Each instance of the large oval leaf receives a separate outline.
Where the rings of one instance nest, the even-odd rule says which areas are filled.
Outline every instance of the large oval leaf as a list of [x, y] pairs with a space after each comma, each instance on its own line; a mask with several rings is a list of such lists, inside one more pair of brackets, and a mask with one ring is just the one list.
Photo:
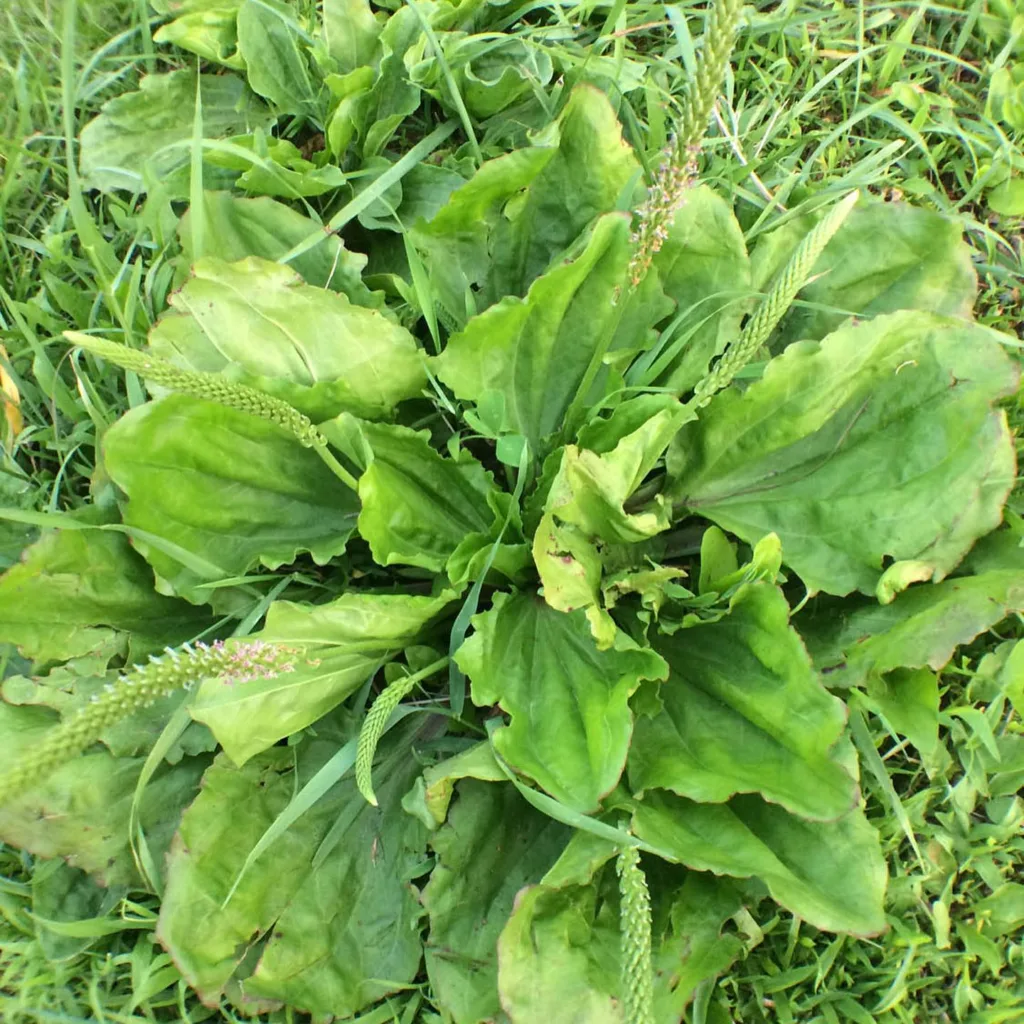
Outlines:
[[507, 295], [523, 295], [540, 273], [544, 273], [598, 215], [616, 209], [622, 193], [639, 168], [630, 146], [623, 140], [620, 122], [606, 94], [591, 86], [582, 84], [573, 90], [558, 120], [558, 150], [533, 179], [520, 204], [506, 209], [506, 216], [497, 222], [492, 248], [493, 262], [486, 291], [492, 302]]
[[728, 202], [705, 185], [687, 191], [685, 201], [675, 216], [662, 247], [654, 257], [653, 264], [665, 293], [676, 302], [680, 318], [668, 346], [658, 351], [656, 360], [645, 357], [648, 368], [648, 380], [655, 380], [676, 392], [688, 392], [705, 375], [710, 359], [737, 335], [752, 292], [750, 264], [742, 231]]
[[491, 503], [497, 494], [491, 475], [467, 452], [461, 452], [458, 460], [443, 457], [429, 444], [429, 434], [398, 426], [363, 424], [357, 429], [370, 453], [369, 462], [358, 483], [362, 508], [358, 522], [360, 535], [369, 543], [374, 559], [381, 565], [401, 564], [418, 566], [438, 573], [469, 534], [486, 534], [495, 523], [497, 506]]
[[[21, 796], [0, 807], [0, 840], [44, 858], [60, 857], [111, 886], [145, 887], [129, 847], [129, 824], [132, 802], [144, 758], [115, 757], [104, 749], [77, 757], [58, 767], [54, 773]], [[185, 757], [174, 765], [161, 765], [145, 791], [139, 818], [150, 848], [161, 863], [184, 809], [194, 797], [209, 757]], [[57, 725], [59, 717], [45, 707], [13, 706], [0, 700], [0, 774], [9, 770]]]
[[450, 811], [449, 820], [430, 840], [438, 859], [421, 899], [430, 917], [430, 931], [425, 948], [426, 970], [435, 995], [457, 1024], [471, 1024], [497, 1018], [501, 1013], [497, 983], [496, 942], [513, 909], [514, 900], [524, 885], [538, 881], [563, 850], [571, 832], [564, 826], [532, 809], [512, 787], [465, 779], [457, 787], [458, 796]]
[[511, 723], [493, 734], [495, 747], [511, 766], [535, 779], [553, 796], [577, 810], [591, 812], [618, 781], [626, 759], [633, 723], [628, 698], [644, 679], [664, 679], [668, 667], [654, 651], [639, 649], [620, 633], [613, 649], [598, 651], [583, 612], [568, 614], [554, 610], [538, 597], [523, 593], [512, 596], [496, 594], [493, 609], [472, 619], [476, 631], [457, 653], [458, 664], [472, 680], [472, 700], [479, 706], [498, 704], [511, 715]]
[[410, 333], [375, 310], [354, 304], [344, 295], [308, 285], [291, 268], [251, 256], [232, 264], [213, 258], [201, 259], [193, 268], [193, 275], [170, 300], [174, 311], [164, 315], [149, 336], [151, 351], [185, 368], [209, 372], [225, 372], [251, 386], [279, 397], [318, 422], [347, 411], [371, 419], [389, 416], [398, 402], [417, 395], [427, 381], [417, 344]]
[[[960, 224], [935, 212], [908, 204], [868, 201], [856, 206], [816, 263], [814, 280], [800, 290], [801, 303], [791, 308], [772, 344], [778, 349], [795, 340], [822, 338], [852, 314], [866, 317], [912, 309], [969, 319], [978, 287], [969, 246], [965, 242]], [[752, 256], [755, 288], [766, 289], [816, 222], [817, 215], [795, 219], [760, 239]]]
[[174, 544], [210, 568], [203, 574], [195, 563], [188, 567], [152, 542], [137, 541], [137, 545], [159, 576], [182, 595], [202, 602], [209, 594], [194, 588], [202, 582], [241, 575], [258, 562], [274, 567], [291, 562], [299, 553], [308, 552], [321, 564], [343, 551], [354, 528], [358, 507], [357, 498], [316, 455], [275, 424], [214, 403], [173, 395], [131, 410], [104, 435], [104, 462], [113, 480], [129, 497], [123, 512], [125, 523]]
[[257, 636], [264, 641], [287, 644], [300, 650], [294, 670], [269, 679], [257, 679], [228, 686], [216, 678], [204, 682], [190, 708], [193, 718], [207, 725], [235, 763], [241, 765], [276, 742], [312, 724], [344, 700], [384, 664], [422, 636], [432, 621], [442, 614], [457, 594], [446, 590], [436, 597], [350, 592], [325, 605], [314, 606], [285, 601], [274, 602], [269, 609], [265, 628]]
[[[250, 850], [300, 787], [334, 753], [332, 744], [312, 741], [295, 750], [278, 746], [238, 769], [221, 757], [207, 773], [201, 793], [185, 815], [169, 859], [167, 884], [157, 933], [190, 983], [205, 1000], [216, 1002], [233, 977], [243, 1000], [281, 1000], [319, 1016], [345, 1017], [412, 982], [420, 965], [421, 946], [415, 925], [421, 911], [409, 879], [415, 876], [425, 853], [425, 828], [401, 809], [400, 800], [418, 772], [416, 761], [408, 756], [409, 730], [405, 730], [398, 754], [376, 769], [374, 779], [381, 809], [372, 808], [361, 798], [351, 778], [339, 783], [277, 839], [271, 852], [254, 860], [229, 901], [224, 903]], [[343, 817], [347, 826], [340, 841], [321, 847], [333, 824]], [[267, 937], [257, 964], [245, 962], [255, 941]]]
[[[600, 218], [581, 253], [534, 281], [525, 299], [508, 296], [468, 322], [465, 329], [452, 337], [436, 362], [438, 375], [460, 398], [478, 402], [486, 392], [501, 400], [504, 412], [502, 429], [526, 436], [535, 452], [541, 451], [541, 441], [563, 426], [565, 416], [602, 344], [608, 345], [621, 315], [611, 300], [616, 289], [624, 286], [629, 254], [629, 220], [618, 214]], [[645, 333], [648, 324], [637, 325]]]
[[[192, 134], [197, 95], [196, 75], [193, 71], [182, 70], [147, 76], [142, 79], [139, 90], [115, 97], [103, 105], [101, 113], [81, 130], [79, 166], [86, 187], [109, 191], [121, 189], [131, 192], [145, 191], [151, 180], [166, 182], [171, 175], [189, 165], [188, 142]], [[237, 75], [201, 75], [199, 81], [205, 137], [220, 138], [271, 126], [272, 114]], [[175, 189], [184, 198], [187, 194], [187, 187]]]
[[678, 503], [705, 516], [751, 543], [771, 532], [778, 533], [787, 560], [811, 590], [844, 595], [853, 590], [875, 591], [884, 559], [919, 561], [918, 571], [940, 579], [956, 565], [976, 539], [997, 526], [1014, 476], [1014, 452], [1005, 417], [992, 403], [1016, 389], [1018, 374], [994, 332], [961, 321], [906, 311], [840, 329], [820, 343], [797, 343], [767, 365], [763, 378], [745, 391], [729, 390], [716, 397], [696, 422], [684, 425], [669, 450], [670, 492]]
[[152, 572], [121, 534], [94, 529], [80, 530], [66, 529], [47, 532], [24, 552], [22, 560], [0, 577], [0, 618], [3, 642], [17, 644], [26, 657], [44, 662], [63, 660], [92, 653], [113, 639], [113, 629], [127, 633], [135, 657], [192, 639], [206, 628], [210, 621], [196, 608], [154, 593]]
[[669, 679], [659, 692], [664, 708], [657, 716], [638, 718], [628, 765], [633, 791], [661, 787], [700, 802], [722, 802], [739, 792], [758, 792], [796, 814], [817, 819], [838, 819], [852, 808], [857, 796], [856, 782], [830, 752], [844, 730], [845, 707], [821, 686], [800, 638], [788, 624], [789, 608], [781, 591], [768, 583], [743, 586], [730, 603], [731, 613], [718, 621], [694, 627], [657, 640], [656, 648], [671, 666]]
[[[268, 197], [244, 198], [224, 192], [204, 191], [200, 208], [187, 210], [176, 228], [184, 252], [178, 274], [182, 279], [195, 261], [193, 223], [197, 215], [204, 219], [204, 254], [230, 262], [253, 256], [276, 262], [322, 225], [283, 203]], [[384, 294], [370, 292], [360, 277], [368, 259], [364, 254], [347, 250], [338, 235], [332, 234], [314, 247], [296, 256], [289, 264], [309, 285], [345, 293], [353, 303], [369, 307], [380, 306]]]
[[887, 871], [877, 834], [859, 809], [832, 823], [807, 822], [756, 796], [739, 796], [724, 804], [700, 804], [664, 792], [652, 791], [636, 807], [632, 826], [637, 837], [656, 846], [659, 852], [691, 867], [733, 877], [760, 877], [778, 902], [819, 929], [871, 936], [886, 928], [883, 905]]
[[829, 686], [851, 687], [899, 668], [920, 668], [926, 666], [938, 671], [947, 664], [958, 646], [965, 644], [1014, 613], [1024, 611], [1024, 573], [1014, 568], [945, 580], [937, 585], [912, 587], [889, 604], [880, 605], [876, 602], [845, 603], [840, 609], [829, 599], [820, 600], [800, 617], [800, 627], [817, 665], [828, 674]]

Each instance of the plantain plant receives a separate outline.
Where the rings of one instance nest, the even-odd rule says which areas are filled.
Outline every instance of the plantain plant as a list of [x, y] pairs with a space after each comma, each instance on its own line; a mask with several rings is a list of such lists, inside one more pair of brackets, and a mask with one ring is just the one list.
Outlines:
[[[204, 248], [140, 351], [88, 332], [67, 336], [87, 357], [143, 376], [152, 392], [103, 433], [93, 506], [42, 537], [0, 581], [0, 638], [17, 644], [37, 671], [4, 681], [0, 836], [29, 851], [67, 859], [103, 881], [148, 888], [162, 896], [157, 936], [205, 1003], [228, 999], [249, 1013], [284, 1004], [326, 1019], [354, 1016], [380, 1001], [431, 1002], [446, 1021], [642, 1023], [680, 1021], [690, 1000], [743, 951], [736, 929], [768, 899], [818, 929], [869, 937], [885, 931], [886, 868], [847, 724], [906, 668], [938, 667], [963, 643], [1024, 603], [1020, 575], [976, 554], [1006, 542], [999, 523], [1015, 471], [1013, 442], [998, 401], [1016, 390], [1017, 372], [1000, 336], [970, 320], [976, 280], [958, 227], [931, 212], [850, 195], [783, 216], [749, 248], [730, 199], [700, 181], [700, 149], [741, 19], [737, 0], [716, 0], [671, 142], [646, 185], [612, 99], [592, 83], [566, 91], [556, 120], [531, 142], [488, 161], [404, 232], [406, 276], [377, 274], [391, 302], [363, 283], [337, 238], [283, 231], [276, 252], [236, 244], [269, 223], [267, 202], [208, 192], [189, 214], [185, 252], [205, 217]], [[213, 642], [132, 671], [112, 668], [199, 636]], [[318, 247], [331, 247], [345, 284], [315, 270]], [[361, 23], [353, 39], [373, 51], [379, 27]]]

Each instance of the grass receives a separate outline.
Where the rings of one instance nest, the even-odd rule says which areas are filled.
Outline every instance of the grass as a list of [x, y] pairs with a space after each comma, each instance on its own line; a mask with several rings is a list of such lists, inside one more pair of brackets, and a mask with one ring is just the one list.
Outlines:
[[[752, 4], [706, 151], [704, 178], [737, 196], [741, 218], [751, 239], [778, 221], [857, 187], [935, 207], [960, 221], [973, 245], [982, 285], [977, 313], [981, 321], [1024, 340], [1022, 234], [1007, 182], [1024, 177], [1023, 133], [988, 96], [993, 75], [1024, 55], [1013, 3], [975, 0], [903, 4], [785, 0]], [[995, 683], [1004, 642], [1024, 635], [1019, 621], [976, 643], [941, 673], [937, 741], [926, 755], [893, 735], [883, 717], [865, 708], [859, 736], [869, 808], [884, 830], [891, 876], [890, 933], [876, 940], [822, 936], [784, 914], [770, 920], [736, 919], [748, 953], [718, 985], [704, 989], [691, 1009], [692, 1022], [921, 1023], [1006, 1024], [1024, 1021], [1024, 887], [1024, 805], [1017, 793], [1024, 781], [1024, 732]], [[13, 386], [23, 430], [14, 431], [9, 406], [0, 420], [0, 505], [74, 509], [88, 496], [96, 433], [142, 395], [62, 360], [61, 329], [106, 326], [123, 337], [144, 326], [161, 309], [160, 250], [130, 204], [81, 196], [68, 173], [63, 96], [75, 96], [78, 123], [155, 61], [146, 5], [136, 0], [79, 0], [76, 48], [62, 63], [63, 5], [55, 0], [16, 0], [0, 18], [0, 146], [0, 366]], [[0, 853], [0, 1015], [7, 1024], [35, 1021], [199, 1021], [234, 1017], [198, 1006], [147, 927], [88, 937], [65, 959], [52, 959], [55, 937], [31, 918], [32, 886], [41, 866], [9, 849]], [[559, 36], [562, 45], [647, 66], [653, 96], [679, 95], [702, 3], [686, 0], [673, 8], [640, 2], [614, 4], [603, 22], [590, 5], [540, 7], [508, 31]], [[0, 521], [0, 569], [16, 556], [31, 529]], [[652, 104], [646, 159], [654, 161], [666, 135]], [[120, 902], [103, 921], [152, 916], [153, 906]], [[1019, 489], [1010, 507], [1024, 513]], [[1020, 423], [1021, 399], [1010, 413]]]

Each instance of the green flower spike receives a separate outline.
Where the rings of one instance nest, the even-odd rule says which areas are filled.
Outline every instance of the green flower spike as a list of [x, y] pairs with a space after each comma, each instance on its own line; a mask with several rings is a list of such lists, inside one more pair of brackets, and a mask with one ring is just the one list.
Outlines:
[[194, 647], [187, 644], [179, 650], [167, 649], [164, 657], [151, 657], [148, 665], [134, 667], [110, 684], [85, 707], [55, 728], [12, 769], [0, 778], [0, 805], [9, 802], [43, 780], [63, 764], [81, 753], [94, 743], [106, 729], [157, 700], [210, 677], [219, 678], [228, 685], [260, 678], [271, 678], [294, 670], [295, 649], [256, 640], [227, 645], [222, 640], [210, 645], [199, 642]]

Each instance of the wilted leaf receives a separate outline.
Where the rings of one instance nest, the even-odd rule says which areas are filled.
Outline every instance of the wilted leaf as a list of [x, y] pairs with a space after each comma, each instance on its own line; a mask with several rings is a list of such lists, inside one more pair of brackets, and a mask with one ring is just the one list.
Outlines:
[[321, 564], [343, 551], [354, 528], [358, 505], [356, 497], [315, 454], [274, 423], [212, 403], [174, 395], [133, 409], [108, 430], [104, 438], [104, 462], [111, 477], [129, 497], [122, 514], [126, 523], [172, 543], [212, 568], [208, 575], [198, 572], [198, 565], [187, 566], [148, 541], [136, 544], [161, 578], [182, 595], [205, 601], [209, 593], [195, 588], [202, 582], [241, 575], [259, 562], [272, 568], [292, 562], [299, 553], [308, 552]]
[[765, 582], [742, 587], [730, 603], [730, 614], [716, 622], [696, 626], [655, 641], [655, 649], [669, 662], [670, 676], [659, 692], [665, 709], [655, 717], [639, 716], [629, 757], [629, 779], [634, 792], [660, 787], [701, 802], [723, 802], [737, 793], [758, 793], [797, 815], [822, 820], [839, 818], [852, 808], [857, 797], [856, 782], [831, 753], [845, 726], [844, 705], [821, 686], [797, 633], [789, 626], [789, 608], [781, 591]]
[[472, 700], [480, 707], [498, 704], [512, 717], [509, 725], [493, 733], [495, 748], [511, 766], [533, 778], [557, 799], [579, 811], [590, 812], [616, 784], [623, 769], [634, 723], [627, 700], [643, 679], [664, 679], [667, 666], [655, 652], [638, 648], [620, 633], [612, 650], [599, 651], [581, 611], [569, 614], [554, 610], [540, 599], [528, 594], [496, 595], [492, 610], [473, 618], [475, 632], [458, 651], [456, 660], [472, 682]]
[[346, 296], [303, 283], [298, 274], [285, 266], [251, 256], [234, 264], [206, 257], [193, 266], [192, 276], [170, 300], [173, 310], [163, 316], [150, 334], [150, 350], [184, 368], [222, 373], [284, 400], [316, 421], [328, 420], [345, 410], [370, 419], [389, 416], [398, 402], [418, 394], [427, 381], [419, 349], [410, 333], [375, 310], [352, 304]]
[[667, 793], [652, 791], [636, 807], [632, 823], [635, 835], [688, 867], [736, 877], [759, 877], [779, 903], [817, 928], [863, 935], [879, 934], [886, 926], [882, 905], [886, 881], [886, 866], [877, 834], [859, 809], [832, 823], [807, 822], [756, 796], [737, 796], [725, 804], [700, 804]]
[[753, 544], [770, 531], [779, 534], [786, 560], [811, 590], [844, 595], [857, 588], [871, 594], [879, 582], [883, 559], [912, 560], [928, 565], [939, 580], [957, 564], [975, 540], [997, 526], [1014, 476], [1014, 456], [1004, 414], [992, 408], [994, 401], [1016, 389], [1017, 373], [994, 332], [955, 320], [907, 311], [838, 330], [820, 343], [795, 344], [768, 364], [762, 379], [743, 392], [731, 389], [716, 396], [697, 422], [684, 425], [669, 451], [670, 491], [675, 500]]
[[545, 513], [534, 535], [532, 551], [534, 561], [542, 584], [544, 600], [554, 609], [566, 613], [584, 609], [595, 638], [602, 650], [612, 644], [616, 631], [615, 623], [601, 606], [600, 589], [603, 566], [596, 546], [572, 524], [558, 524], [551, 513]]

